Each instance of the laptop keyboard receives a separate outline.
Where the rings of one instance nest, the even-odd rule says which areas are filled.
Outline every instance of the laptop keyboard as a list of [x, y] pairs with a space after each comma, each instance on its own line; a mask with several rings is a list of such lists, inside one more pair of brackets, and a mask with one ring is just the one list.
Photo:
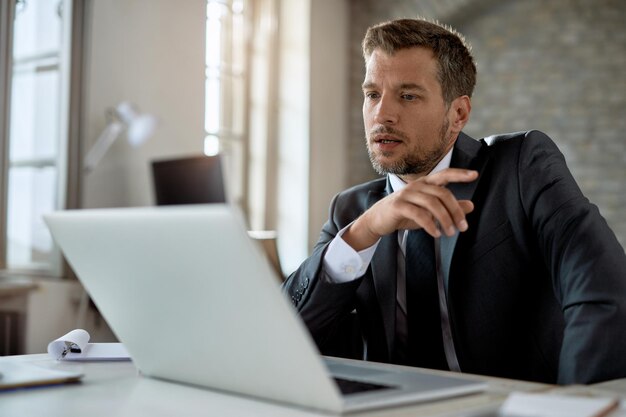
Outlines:
[[357, 381], [334, 377], [334, 379], [338, 386], [342, 394], [346, 395], [378, 390], [391, 389], [395, 387], [389, 386]]

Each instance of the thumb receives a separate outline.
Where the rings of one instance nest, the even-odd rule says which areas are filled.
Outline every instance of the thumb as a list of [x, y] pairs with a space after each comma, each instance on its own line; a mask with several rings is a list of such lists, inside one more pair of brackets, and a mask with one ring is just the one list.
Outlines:
[[471, 213], [474, 209], [474, 205], [472, 201], [468, 200], [459, 200], [459, 205], [465, 214]]

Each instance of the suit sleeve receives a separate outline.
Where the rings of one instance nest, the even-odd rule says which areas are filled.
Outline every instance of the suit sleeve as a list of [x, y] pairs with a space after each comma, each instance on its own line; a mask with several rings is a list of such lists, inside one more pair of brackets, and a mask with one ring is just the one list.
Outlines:
[[626, 376], [626, 254], [597, 208], [584, 197], [567, 167], [564, 158], [550, 138], [540, 132], [532, 131], [526, 134], [521, 146], [518, 175], [521, 198], [527, 215], [535, 232], [545, 262], [551, 273], [555, 294], [560, 302], [566, 324], [559, 362], [558, 382], [562, 384], [589, 383]]
[[330, 243], [345, 225], [338, 217], [341, 217], [340, 202], [341, 194], [336, 196], [331, 203], [329, 219], [323, 227], [318, 240], [310, 257], [304, 261], [296, 271], [290, 275], [283, 285], [283, 289], [298, 311], [317, 344], [322, 346], [333, 331], [342, 318], [354, 309], [355, 295], [362, 278], [342, 283], [334, 283], [326, 274], [323, 267], [323, 258]]

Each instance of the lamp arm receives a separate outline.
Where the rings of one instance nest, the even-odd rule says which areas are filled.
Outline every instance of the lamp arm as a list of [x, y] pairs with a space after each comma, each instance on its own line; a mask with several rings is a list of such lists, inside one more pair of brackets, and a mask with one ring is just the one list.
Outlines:
[[118, 121], [113, 121], [108, 124], [84, 158], [83, 168], [85, 172], [90, 172], [99, 162], [124, 129], [124, 125]]

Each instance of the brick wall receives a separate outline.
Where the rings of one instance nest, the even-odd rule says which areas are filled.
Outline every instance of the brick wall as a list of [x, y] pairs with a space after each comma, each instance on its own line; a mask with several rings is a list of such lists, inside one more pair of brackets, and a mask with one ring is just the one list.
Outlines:
[[360, 88], [364, 73], [359, 44], [368, 25], [387, 19], [423, 15], [450, 24], [463, 33], [472, 45], [478, 68], [478, 84], [474, 94], [472, 117], [464, 131], [476, 138], [498, 133], [532, 129], [542, 130], [552, 137], [565, 155], [571, 170], [583, 191], [600, 209], [624, 246], [626, 242], [626, 120], [624, 113], [626, 101], [626, 2], [618, 0], [527, 0], [523, 1], [449, 0], [445, 2], [408, 0], [351, 0], [350, 134], [348, 148], [348, 181], [352, 185], [375, 177], [365, 150], [361, 111], [362, 100]]

